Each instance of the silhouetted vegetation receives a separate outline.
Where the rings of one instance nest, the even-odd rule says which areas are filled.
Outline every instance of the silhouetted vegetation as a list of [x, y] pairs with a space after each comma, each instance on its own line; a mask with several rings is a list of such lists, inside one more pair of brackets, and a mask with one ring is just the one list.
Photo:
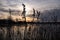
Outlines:
[[25, 14], [26, 16], [25, 4], [22, 4], [23, 8], [23, 12], [22, 13], [23, 17], [25, 20], [26, 22], [26, 18]]
[[35, 14], [35, 9], [33, 7], [33, 23], [34, 21], [35, 16], [36, 12]]
[[39, 19], [40, 15], [40, 11], [37, 11], [37, 19], [38, 23], [39, 21], [40, 17]]

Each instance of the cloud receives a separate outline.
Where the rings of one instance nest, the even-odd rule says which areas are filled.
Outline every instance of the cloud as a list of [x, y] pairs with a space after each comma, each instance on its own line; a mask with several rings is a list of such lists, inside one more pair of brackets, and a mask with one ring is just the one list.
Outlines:
[[8, 12], [9, 10], [9, 8], [14, 12], [20, 11], [18, 7], [20, 6], [14, 2], [17, 2], [14, 0], [0, 0], [0, 12]]
[[[0, 8], [0, 11], [3, 12], [9, 12], [9, 8], [8, 10], [3, 8]], [[11, 12], [20, 12], [20, 10], [11, 10]]]
[[0, 8], [0, 11], [4, 12], [8, 12], [9, 11], [3, 8]]
[[53, 8], [58, 8], [60, 5], [60, 0], [0, 0], [0, 8], [2, 8], [9, 9], [7, 8], [15, 9], [19, 9], [19, 5], [20, 7], [22, 2], [31, 6], [37, 9], [41, 9], [41, 10]]

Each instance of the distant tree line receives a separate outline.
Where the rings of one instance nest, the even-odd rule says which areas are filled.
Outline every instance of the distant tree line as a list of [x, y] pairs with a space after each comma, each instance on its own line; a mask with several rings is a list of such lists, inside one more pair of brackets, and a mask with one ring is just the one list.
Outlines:
[[41, 19], [42, 22], [60, 22], [59, 19], [60, 21], [60, 15], [59, 17], [60, 13], [60, 9], [52, 9], [50, 10], [46, 10], [41, 13], [42, 14]]

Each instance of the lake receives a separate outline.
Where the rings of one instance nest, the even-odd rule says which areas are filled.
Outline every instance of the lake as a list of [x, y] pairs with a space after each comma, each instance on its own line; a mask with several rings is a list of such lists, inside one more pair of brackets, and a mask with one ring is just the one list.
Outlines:
[[0, 25], [0, 40], [60, 40], [60, 24], [14, 24], [10, 25], [8, 24], [6, 25]]

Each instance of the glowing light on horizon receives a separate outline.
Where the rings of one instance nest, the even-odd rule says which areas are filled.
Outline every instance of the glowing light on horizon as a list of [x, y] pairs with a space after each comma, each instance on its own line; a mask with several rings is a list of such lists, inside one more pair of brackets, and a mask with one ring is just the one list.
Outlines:
[[26, 5], [26, 15], [30, 14], [29, 13], [32, 9], [32, 7], [27, 4]]
[[[26, 15], [30, 14], [28, 13], [32, 11], [32, 7], [30, 5], [26, 4], [25, 3], [26, 8], [25, 6], [26, 10]], [[23, 11], [23, 6], [21, 5], [22, 6], [18, 6], [18, 9], [21, 11]]]

